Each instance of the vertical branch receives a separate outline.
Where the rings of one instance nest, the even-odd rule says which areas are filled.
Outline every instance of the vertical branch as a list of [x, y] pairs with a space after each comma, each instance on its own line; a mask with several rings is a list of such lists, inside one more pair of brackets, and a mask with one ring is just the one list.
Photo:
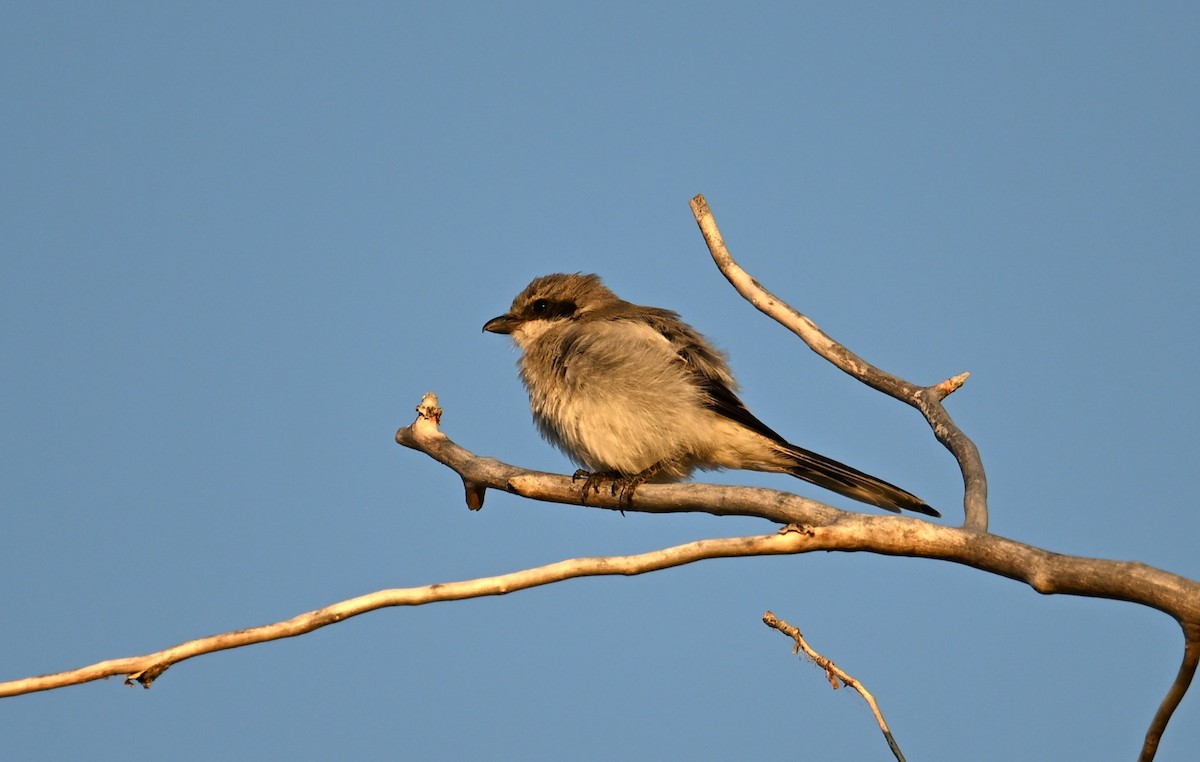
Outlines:
[[1163, 733], [1170, 719], [1186, 693], [1200, 663], [1200, 625], [1184, 624], [1185, 648], [1184, 657], [1176, 678], [1160, 705], [1148, 729], [1139, 759], [1142, 762], [1148, 762], [1154, 758]]
[[854, 378], [919, 410], [932, 428], [935, 436], [957, 459], [964, 482], [964, 528], [986, 532], [988, 524], [986, 477], [981, 458], [975, 445], [957, 426], [942, 404], [943, 399], [962, 385], [968, 374], [962, 374], [928, 387], [918, 386], [875, 367], [827, 335], [810, 319], [781, 300], [762, 286], [735, 262], [725, 245], [709, 206], [702, 195], [696, 195], [689, 204], [716, 265], [738, 292], [758, 309], [793, 332], [818, 354]]

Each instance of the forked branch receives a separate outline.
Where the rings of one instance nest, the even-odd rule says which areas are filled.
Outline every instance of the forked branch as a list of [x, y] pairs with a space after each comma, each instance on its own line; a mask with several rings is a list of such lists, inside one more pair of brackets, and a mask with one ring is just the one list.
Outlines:
[[919, 386], [879, 369], [827, 335], [810, 319], [767, 290], [736, 263], [728, 251], [714, 217], [703, 195], [697, 195], [689, 203], [714, 262], [738, 292], [758, 309], [796, 334], [816, 353], [856, 379], [919, 410], [927, 420], [937, 438], [956, 457], [964, 482], [965, 527], [985, 532], [988, 526], [986, 477], [981, 458], [975, 445], [956, 425], [941, 402], [962, 385], [969, 374], [963, 373], [930, 386]]

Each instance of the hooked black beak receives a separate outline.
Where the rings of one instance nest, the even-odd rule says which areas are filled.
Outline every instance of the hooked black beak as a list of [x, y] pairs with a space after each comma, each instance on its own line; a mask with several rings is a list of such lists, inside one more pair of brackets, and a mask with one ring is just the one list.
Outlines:
[[508, 314], [505, 314], [494, 318], [485, 323], [482, 330], [499, 334], [510, 334], [519, 326], [521, 321]]

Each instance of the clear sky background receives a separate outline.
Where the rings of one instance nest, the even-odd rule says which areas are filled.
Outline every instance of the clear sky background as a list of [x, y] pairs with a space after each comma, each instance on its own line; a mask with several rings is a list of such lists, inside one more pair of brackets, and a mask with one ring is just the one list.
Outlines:
[[[456, 475], [392, 440], [426, 390], [440, 394], [446, 432], [468, 450], [567, 474], [575, 468], [535, 434], [507, 339], [479, 331], [533, 276], [554, 271], [597, 271], [625, 299], [673, 308], [729, 352], [750, 409], [790, 439], [901, 484], [961, 522], [958, 469], [914, 411], [849, 380], [735, 295], [713, 267], [686, 202], [704, 192], [733, 252], [750, 272], [868, 360], [921, 384], [973, 373], [947, 405], [986, 458], [994, 532], [1064, 553], [1137, 560], [1200, 579], [1196, 393], [1200, 220], [1200, 11], [1195, 3], [755, 4], [46, 3], [5, 3], [0, 11], [0, 379], [0, 680], [157, 650], [194, 637], [275, 621], [361, 593], [514, 571], [577, 556], [636, 553], [706, 537], [771, 532], [765, 522], [698, 515], [648, 516], [531, 503], [492, 492], [482, 513], [467, 512]], [[713, 759], [890, 759], [864, 703], [791, 655], [789, 642], [759, 620], [771, 608], [876, 693], [902, 747], [912, 760], [1131, 759], [1180, 659], [1181, 633], [1166, 615], [1117, 602], [1041, 596], [1017, 583], [943, 563], [859, 554], [707, 562], [645, 577], [581, 580], [498, 598], [373, 613], [301, 638], [207, 656], [172, 667], [149, 692], [108, 681], [0, 701], [0, 745], [4, 758]], [[1160, 760], [1193, 760], [1200, 745], [1200, 700], [1193, 689], [1165, 736]], [[707, 480], [794, 490], [852, 510], [874, 510], [781, 476], [721, 472]]]

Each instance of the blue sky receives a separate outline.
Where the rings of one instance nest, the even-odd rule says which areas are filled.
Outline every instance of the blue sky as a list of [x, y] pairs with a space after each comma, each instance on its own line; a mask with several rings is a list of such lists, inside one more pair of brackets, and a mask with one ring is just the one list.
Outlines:
[[[479, 332], [535, 274], [596, 271], [625, 299], [674, 309], [729, 352], [750, 408], [791, 440], [901, 484], [961, 521], [957, 470], [915, 412], [850, 381], [732, 293], [711, 264], [686, 202], [705, 193], [735, 257], [769, 287], [870, 361], [921, 384], [972, 371], [948, 407], [982, 450], [990, 479], [992, 531], [1060, 552], [1141, 561], [1198, 579], [1196, 344], [1200, 181], [1200, 13], [1194, 4], [602, 4], [6, 3], [0, 11], [0, 345], [4, 393], [0, 398], [0, 680], [56, 671], [279, 619], [363, 592], [508, 572], [572, 557], [640, 552], [696, 539], [771, 531], [763, 522], [702, 516], [645, 516], [536, 504], [492, 492], [482, 513], [467, 512], [456, 475], [391, 440], [426, 390], [440, 394], [446, 432], [467, 449], [533, 468], [575, 469], [534, 432], [507, 340]], [[791, 656], [788, 641], [759, 622], [769, 608], [874, 691], [909, 759], [1130, 759], [1178, 664], [1181, 636], [1165, 615], [1111, 602], [1041, 596], [1013, 582], [932, 561], [841, 555], [708, 562], [641, 578], [582, 580], [494, 599], [373, 613], [302, 638], [204, 657], [174, 667], [147, 693], [112, 680], [2, 702], [0, 735], [11, 758], [161, 758], [564, 759], [889, 758], [864, 704]], [[1200, 702], [1190, 694], [1164, 739], [1160, 760], [1189, 760], [1200, 743]], [[722, 473], [708, 480], [795, 490], [852, 510], [871, 510], [777, 475]]]

